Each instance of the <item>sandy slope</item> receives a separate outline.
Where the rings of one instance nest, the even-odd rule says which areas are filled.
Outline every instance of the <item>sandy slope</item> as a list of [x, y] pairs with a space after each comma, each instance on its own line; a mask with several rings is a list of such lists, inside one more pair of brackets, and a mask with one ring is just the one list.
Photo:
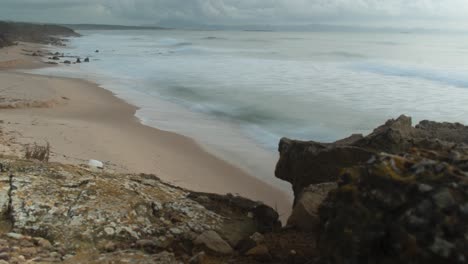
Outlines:
[[6, 153], [14, 152], [21, 153], [24, 144], [35, 142], [42, 144], [47, 140], [52, 146], [52, 160], [62, 162], [78, 164], [86, 163], [88, 159], [96, 159], [106, 162], [111, 170], [150, 173], [158, 175], [162, 179], [196, 191], [223, 193], [236, 193], [255, 200], [261, 200], [278, 209], [283, 216], [290, 211], [291, 201], [288, 195], [253, 177], [201, 149], [193, 140], [182, 136], [141, 125], [134, 116], [136, 108], [115, 97], [109, 92], [89, 82], [82, 80], [39, 76], [11, 71], [20, 68], [29, 68], [43, 65], [38, 58], [25, 55], [25, 50], [36, 50], [39, 46], [28, 44], [0, 49], [0, 118], [3, 122], [2, 128], [4, 140], [8, 140], [11, 147], [1, 150]]

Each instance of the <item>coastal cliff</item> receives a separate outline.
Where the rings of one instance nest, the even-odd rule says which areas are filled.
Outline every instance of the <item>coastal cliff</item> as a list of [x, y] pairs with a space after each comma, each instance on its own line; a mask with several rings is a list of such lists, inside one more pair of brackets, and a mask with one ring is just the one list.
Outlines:
[[281, 155], [276, 172], [277, 177], [287, 180], [292, 184], [295, 194], [295, 206], [288, 224], [304, 231], [313, 232], [316, 237], [317, 249], [320, 254], [319, 263], [466, 263], [468, 256], [468, 206], [468, 127], [459, 124], [422, 121], [416, 127], [412, 127], [411, 118], [401, 115], [398, 119], [389, 121], [368, 136], [354, 135], [349, 138], [329, 144], [282, 139], [279, 148]]
[[79, 34], [69, 28], [57, 25], [39, 24], [26, 23], [10, 22], [0, 21], [0, 48], [3, 47], [13, 45], [16, 41], [37, 43], [46, 44], [63, 45], [63, 41], [64, 41], [61, 37], [79, 36]]
[[[105, 169], [36, 160], [18, 151], [16, 156], [2, 155], [0, 159], [0, 263], [256, 263], [344, 263], [466, 263], [468, 256], [468, 127], [460, 124], [423, 121], [414, 127], [409, 117], [401, 116], [385, 123], [368, 136], [356, 135], [331, 143], [282, 139], [279, 145], [280, 158], [276, 168], [276, 177], [291, 183], [294, 196], [293, 210], [285, 227], [280, 225], [278, 213], [270, 206], [235, 195], [219, 195], [192, 191], [169, 184], [152, 174], [118, 173]], [[58, 28], [44, 31], [45, 35], [28, 39], [28, 25], [13, 32], [0, 30], [0, 44], [11, 45], [20, 39], [48, 44], [52, 35], [69, 35], [71, 31]], [[14, 115], [9, 121], [2, 121], [1, 145], [7, 148], [14, 144], [9, 134], [16, 119]], [[80, 102], [78, 95], [59, 96], [50, 107]], [[15, 107], [23, 108], [44, 106], [15, 100]], [[27, 129], [38, 125], [36, 120], [24, 122]], [[139, 152], [145, 151], [132, 141], [128, 148], [137, 148]], [[60, 83], [60, 91], [65, 90], [71, 84]], [[80, 109], [89, 107], [78, 103]], [[104, 108], [96, 108], [96, 112], [102, 112]], [[1, 96], [8, 97], [4, 89]], [[17, 86], [11, 85], [17, 93]]]
[[167, 184], [154, 175], [142, 174], [118, 174], [85, 167], [26, 160], [12, 157], [0, 158], [0, 206], [2, 213], [0, 243], [0, 259], [14, 263], [29, 261], [44, 263], [58, 262], [75, 263], [342, 263], [465, 263], [467, 258], [468, 232], [468, 149], [466, 145], [468, 128], [460, 124], [440, 123], [424, 121], [412, 128], [410, 117], [402, 116], [395, 120], [390, 120], [366, 137], [358, 135], [330, 144], [282, 139], [280, 145], [281, 158], [278, 163], [277, 176], [290, 181], [296, 193], [293, 213], [285, 227], [281, 227], [275, 210], [261, 203], [231, 195], [219, 195], [194, 192]]

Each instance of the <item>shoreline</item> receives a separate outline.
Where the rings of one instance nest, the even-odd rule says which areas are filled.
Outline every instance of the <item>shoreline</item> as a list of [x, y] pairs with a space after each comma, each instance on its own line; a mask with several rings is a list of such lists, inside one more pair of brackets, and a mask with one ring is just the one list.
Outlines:
[[[64, 163], [81, 164], [85, 163], [90, 159], [97, 159], [111, 164], [111, 170], [119, 172], [133, 172], [154, 174], [166, 181], [181, 187], [200, 192], [232, 193], [263, 202], [277, 209], [284, 220], [291, 211], [291, 197], [284, 192], [264, 182], [206, 151], [194, 140], [178, 134], [164, 131], [142, 124], [135, 114], [138, 108], [117, 97], [111, 92], [91, 82], [79, 79], [43, 76], [26, 73], [13, 72], [12, 70], [29, 69], [36, 67], [38, 58], [9, 53], [10, 57], [18, 56], [32, 63], [11, 63], [7, 66], [0, 62], [0, 76], [5, 82], [25, 91], [24, 95], [29, 94], [29, 87], [37, 87], [32, 96], [45, 96], [53, 103], [42, 106], [22, 107], [1, 111], [0, 119], [4, 121], [3, 129], [12, 130], [7, 133], [14, 140], [13, 149], [28, 143], [49, 141], [52, 147], [52, 160]], [[4, 60], [4, 50], [0, 50], [0, 61]], [[16, 51], [21, 51], [22, 46], [32, 44], [21, 44]], [[42, 68], [49, 66], [41, 63]], [[44, 101], [43, 97], [36, 101]], [[29, 100], [38, 98], [25, 98]]]

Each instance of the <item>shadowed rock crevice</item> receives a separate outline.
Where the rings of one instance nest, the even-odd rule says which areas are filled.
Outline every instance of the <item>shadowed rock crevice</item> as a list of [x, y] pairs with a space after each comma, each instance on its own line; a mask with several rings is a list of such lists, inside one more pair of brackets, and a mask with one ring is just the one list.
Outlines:
[[13, 216], [13, 206], [12, 202], [13, 200], [12, 195], [13, 197], [13, 192], [14, 188], [15, 188], [13, 184], [14, 176], [13, 174], [9, 174], [9, 179], [8, 183], [9, 187], [8, 192], [8, 202], [7, 209], [5, 213], [5, 219], [10, 222], [12, 228], [13, 228], [15, 224], [15, 220]]

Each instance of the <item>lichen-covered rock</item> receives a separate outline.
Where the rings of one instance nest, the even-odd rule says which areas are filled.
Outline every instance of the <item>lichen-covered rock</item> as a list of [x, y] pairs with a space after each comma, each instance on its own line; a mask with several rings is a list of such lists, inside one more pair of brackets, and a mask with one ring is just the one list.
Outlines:
[[379, 155], [369, 163], [344, 170], [339, 182], [339, 188], [331, 192], [320, 209], [321, 226], [318, 244], [324, 259], [328, 263], [465, 263], [468, 259], [468, 216], [463, 208], [468, 202], [468, 171], [460, 169], [457, 165], [468, 157], [463, 154], [451, 159], [444, 153], [417, 149], [413, 149], [401, 156], [386, 154]]
[[[196, 246], [193, 241], [202, 234], [219, 233], [225, 247], [219, 250], [224, 254], [233, 251], [224, 238], [235, 243], [261, 230], [262, 226], [257, 223], [261, 217], [260, 213], [254, 213], [259, 208], [267, 208], [262, 211], [274, 210], [260, 203], [231, 195], [226, 196], [195, 193], [166, 184], [153, 175], [113, 174], [67, 165], [25, 161], [12, 158], [0, 158], [0, 216], [0, 236], [4, 231], [6, 239], [16, 241], [29, 241], [27, 245], [23, 242], [19, 244], [18, 255], [5, 254], [4, 259], [9, 262], [14, 257], [23, 257], [27, 260], [40, 256], [42, 262], [49, 263], [54, 259], [79, 263], [83, 259], [87, 259], [83, 263], [110, 263], [121, 258], [133, 260], [127, 263], [174, 263], [187, 262], [191, 257]], [[278, 214], [276, 218], [268, 221], [275, 224], [278, 220]], [[50, 255], [40, 254], [42, 249]], [[160, 255], [166, 251], [172, 253], [168, 255]]]
[[457, 123], [441, 123], [429, 121], [422, 121], [413, 128], [410, 117], [402, 115], [398, 118], [389, 120], [383, 125], [377, 128], [369, 136], [353, 135], [348, 138], [331, 143], [320, 143], [312, 141], [298, 141], [285, 138], [281, 139], [279, 146], [280, 159], [277, 165], [275, 173], [276, 177], [291, 183], [296, 198], [300, 195], [303, 189], [313, 184], [317, 184], [336, 181], [340, 174], [340, 169], [366, 163], [372, 156], [381, 152], [396, 154], [405, 152], [414, 147], [439, 151], [447, 151], [459, 145], [468, 144], [468, 127]]

